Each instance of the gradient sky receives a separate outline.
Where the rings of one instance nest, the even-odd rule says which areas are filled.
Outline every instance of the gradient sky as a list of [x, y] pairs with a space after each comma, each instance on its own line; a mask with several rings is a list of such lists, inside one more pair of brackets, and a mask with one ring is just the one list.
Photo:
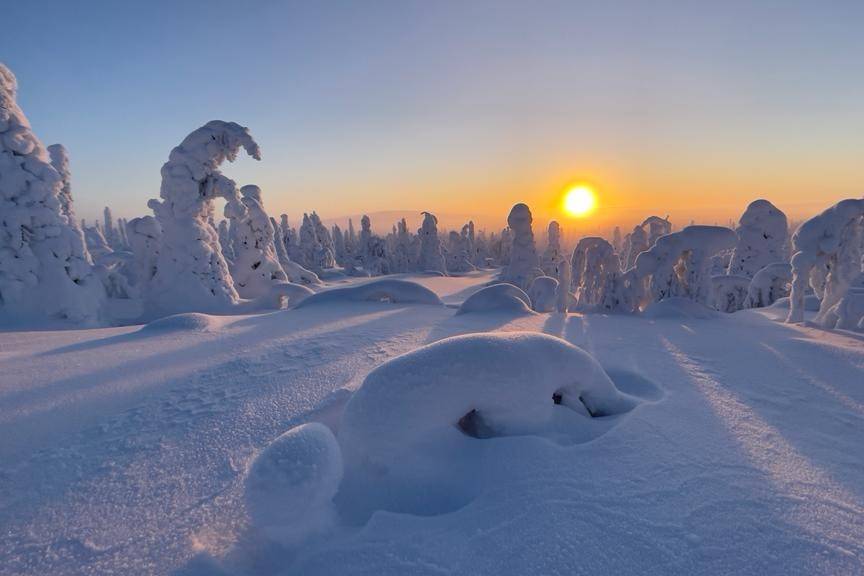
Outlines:
[[247, 125], [264, 150], [262, 163], [244, 159], [223, 170], [240, 184], [259, 183], [270, 213], [287, 212], [293, 221], [313, 208], [325, 217], [396, 209], [418, 209], [469, 215], [498, 228], [513, 202], [528, 201], [540, 221], [555, 215], [557, 197], [569, 181], [588, 180], [600, 190], [601, 208], [582, 228], [630, 224], [651, 213], [672, 215], [673, 221], [725, 222], [739, 215], [750, 199], [765, 196], [797, 219], [864, 190], [864, 2], [726, 2], [380, 1], [369, 2], [183, 1], [112, 2], [23, 0], [3, 3], [0, 57], [19, 78], [19, 101], [43, 143], [63, 142], [70, 151], [77, 213], [91, 220], [108, 203], [120, 217], [147, 214], [146, 200], [158, 196], [161, 163], [189, 131], [214, 118]]

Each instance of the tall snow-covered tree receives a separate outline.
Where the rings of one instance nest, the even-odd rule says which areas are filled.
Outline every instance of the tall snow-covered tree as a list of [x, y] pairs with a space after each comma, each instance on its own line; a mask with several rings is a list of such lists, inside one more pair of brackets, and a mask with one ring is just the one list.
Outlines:
[[525, 290], [529, 288], [535, 277], [543, 275], [537, 254], [532, 225], [533, 219], [530, 209], [526, 204], [520, 203], [513, 206], [508, 217], [508, 227], [512, 231], [513, 237], [509, 263], [502, 274], [501, 279], [511, 283]]
[[196, 129], [171, 151], [169, 159], [162, 167], [161, 201], [153, 199], [149, 203], [162, 229], [162, 239], [156, 273], [151, 282], [149, 307], [161, 313], [200, 311], [209, 312], [225, 310], [238, 302], [239, 297], [219, 243], [218, 233], [209, 221], [215, 198], [222, 198], [226, 201], [224, 215], [229, 218], [239, 218], [246, 210], [234, 182], [219, 171], [219, 166], [226, 160], [233, 161], [242, 147], [253, 158], [260, 159], [260, 149], [246, 128], [235, 123], [216, 120]]
[[772, 263], [788, 261], [786, 250], [788, 231], [788, 224], [785, 214], [768, 201], [761, 199], [750, 203], [740, 219], [736, 232], [738, 239], [730, 260], [728, 274], [752, 278], [759, 270]]
[[444, 257], [442, 253], [440, 240], [438, 234], [438, 222], [437, 217], [428, 212], [423, 212], [424, 219], [418, 234], [420, 238], [420, 261], [418, 267], [419, 271], [430, 272], [438, 272], [446, 275], [446, 266]]
[[549, 276], [557, 278], [559, 270], [560, 262], [564, 259], [561, 248], [561, 231], [559, 223], [553, 220], [549, 223], [547, 231], [547, 246], [543, 253], [541, 261], [541, 266], [544, 273]]
[[241, 200], [246, 209], [236, 221], [238, 231], [234, 245], [235, 255], [231, 272], [238, 294], [243, 298], [250, 299], [260, 298], [270, 294], [273, 286], [288, 281], [287, 276], [279, 263], [274, 244], [274, 232], [271, 222], [264, 209], [260, 187], [253, 185], [247, 185], [240, 188]]
[[26, 117], [17, 103], [17, 79], [5, 65], [0, 64], [0, 202], [3, 208], [0, 223], [0, 315], [23, 322], [49, 318], [58, 318], [91, 323], [98, 321], [105, 296], [104, 288], [96, 275], [81, 231], [75, 223], [67, 171], [61, 175], [51, 163], [48, 152], [32, 131]]

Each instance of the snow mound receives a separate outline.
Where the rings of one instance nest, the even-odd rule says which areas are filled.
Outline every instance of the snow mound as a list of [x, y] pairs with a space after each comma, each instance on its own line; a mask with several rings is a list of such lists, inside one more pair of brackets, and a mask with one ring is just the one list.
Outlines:
[[719, 316], [717, 312], [700, 303], [694, 301], [688, 298], [680, 297], [671, 297], [658, 302], [650, 303], [642, 313], [643, 317], [654, 319], [713, 319]]
[[457, 314], [491, 312], [522, 313], [531, 313], [532, 304], [529, 296], [522, 290], [513, 284], [505, 283], [498, 283], [484, 288], [476, 292], [466, 299], [458, 309]]
[[291, 429], [277, 438], [259, 454], [251, 464], [246, 478], [245, 489], [246, 506], [253, 524], [259, 531], [272, 540], [283, 543], [295, 543], [308, 535], [324, 531], [333, 524], [334, 516], [332, 502], [342, 478], [343, 470], [340, 448], [332, 432], [321, 423], [307, 423]]
[[[815, 294], [805, 295], [803, 302], [804, 310], [812, 312], [819, 312], [821, 301]], [[787, 296], [778, 298], [769, 308], [789, 310], [791, 297]]]
[[314, 305], [350, 302], [388, 302], [398, 304], [413, 304], [444, 305], [436, 293], [417, 283], [409, 281], [392, 279], [384, 279], [370, 282], [358, 286], [343, 288], [339, 288], [318, 293], [307, 298], [298, 304], [296, 308]]
[[[538, 436], [568, 442], [590, 440], [593, 434], [585, 429], [596, 425], [593, 438], [606, 431], [617, 421], [612, 416], [628, 412], [638, 403], [635, 398], [621, 393], [597, 362], [588, 353], [557, 337], [529, 332], [469, 334], [447, 338], [388, 361], [371, 372], [346, 405], [339, 429], [339, 440], [345, 465], [345, 478], [337, 501], [348, 518], [360, 508], [367, 507], [426, 514], [451, 510], [468, 502], [477, 486], [494, 482], [498, 465], [513, 465], [511, 454], [504, 463], [491, 456], [499, 445], [519, 437]], [[478, 439], [495, 439], [485, 443]]]
[[153, 332], [209, 332], [221, 327], [222, 323], [220, 318], [201, 313], [182, 313], [161, 318], [144, 325], [140, 331]]
[[556, 309], [558, 286], [558, 280], [548, 276], [541, 276], [534, 279], [529, 290], [528, 295], [535, 311], [543, 313], [554, 311]]

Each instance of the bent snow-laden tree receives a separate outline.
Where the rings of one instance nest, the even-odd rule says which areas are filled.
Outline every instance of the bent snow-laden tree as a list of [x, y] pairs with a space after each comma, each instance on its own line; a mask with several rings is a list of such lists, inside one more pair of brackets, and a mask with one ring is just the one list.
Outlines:
[[99, 279], [94, 273], [92, 263], [81, 232], [74, 220], [65, 151], [57, 161], [64, 173], [60, 174], [50, 161], [48, 152], [32, 131], [26, 117], [16, 102], [17, 80], [9, 69], [0, 63], [0, 214], [0, 315], [18, 321], [27, 321], [52, 318], [91, 323], [97, 321], [106, 295]]
[[169, 160], [162, 167], [161, 201], [151, 200], [148, 205], [152, 208], [163, 232], [156, 273], [151, 282], [149, 307], [161, 313], [198, 311], [203, 312], [221, 311], [238, 302], [239, 297], [226, 262], [222, 254], [217, 231], [208, 219], [214, 208], [213, 202], [217, 197], [226, 200], [224, 215], [229, 218], [240, 218], [246, 211], [234, 182], [219, 171], [219, 167], [225, 160], [233, 161], [242, 147], [253, 158], [260, 160], [260, 149], [246, 128], [234, 122], [210, 121], [191, 133], [170, 153]]
[[233, 246], [235, 256], [231, 270], [236, 290], [243, 299], [254, 299], [269, 295], [274, 285], [285, 283], [288, 279], [279, 262], [274, 243], [274, 229], [263, 207], [260, 188], [254, 184], [241, 187], [241, 200], [246, 209], [242, 216], [233, 220], [232, 227], [236, 226], [236, 234]]
[[756, 273], [769, 264], [787, 261], [786, 246], [788, 231], [787, 219], [784, 213], [767, 200], [760, 199], [750, 203], [740, 219], [736, 232], [738, 239], [729, 264], [728, 274], [753, 278]]
[[821, 300], [820, 308], [815, 320], [818, 324], [833, 328], [836, 323], [836, 314], [831, 310], [838, 304], [854, 281], [862, 272], [862, 257], [864, 253], [864, 199], [845, 199], [802, 224], [792, 237], [793, 254], [791, 262], [793, 275], [788, 322], [801, 322], [804, 318], [804, 298], [809, 285]]
[[659, 238], [672, 232], [672, 226], [668, 218], [661, 218], [657, 216], [650, 216], [644, 220], [640, 226], [644, 231], [647, 226], [647, 247], [649, 248], [654, 245]]
[[508, 217], [508, 226], [512, 233], [512, 245], [510, 249], [509, 263], [501, 275], [501, 281], [512, 283], [526, 291], [535, 278], [544, 275], [539, 266], [539, 260], [536, 252], [536, 248], [532, 226], [533, 218], [529, 207], [522, 202], [513, 206]]
[[737, 238], [733, 230], [724, 227], [695, 225], [659, 238], [651, 248], [639, 254], [636, 260], [634, 271], [636, 279], [647, 283], [647, 293], [643, 302], [658, 302], [672, 296], [685, 297], [709, 306], [712, 304], [711, 257], [719, 252], [730, 249], [734, 246]]

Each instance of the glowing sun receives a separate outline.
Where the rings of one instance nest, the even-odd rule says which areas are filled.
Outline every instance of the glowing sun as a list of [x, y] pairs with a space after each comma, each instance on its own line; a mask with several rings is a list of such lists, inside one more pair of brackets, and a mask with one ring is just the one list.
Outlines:
[[596, 209], [597, 203], [597, 197], [595, 192], [588, 185], [580, 184], [569, 189], [565, 194], [563, 203], [564, 209], [570, 216], [577, 217], [584, 217], [590, 214]]

